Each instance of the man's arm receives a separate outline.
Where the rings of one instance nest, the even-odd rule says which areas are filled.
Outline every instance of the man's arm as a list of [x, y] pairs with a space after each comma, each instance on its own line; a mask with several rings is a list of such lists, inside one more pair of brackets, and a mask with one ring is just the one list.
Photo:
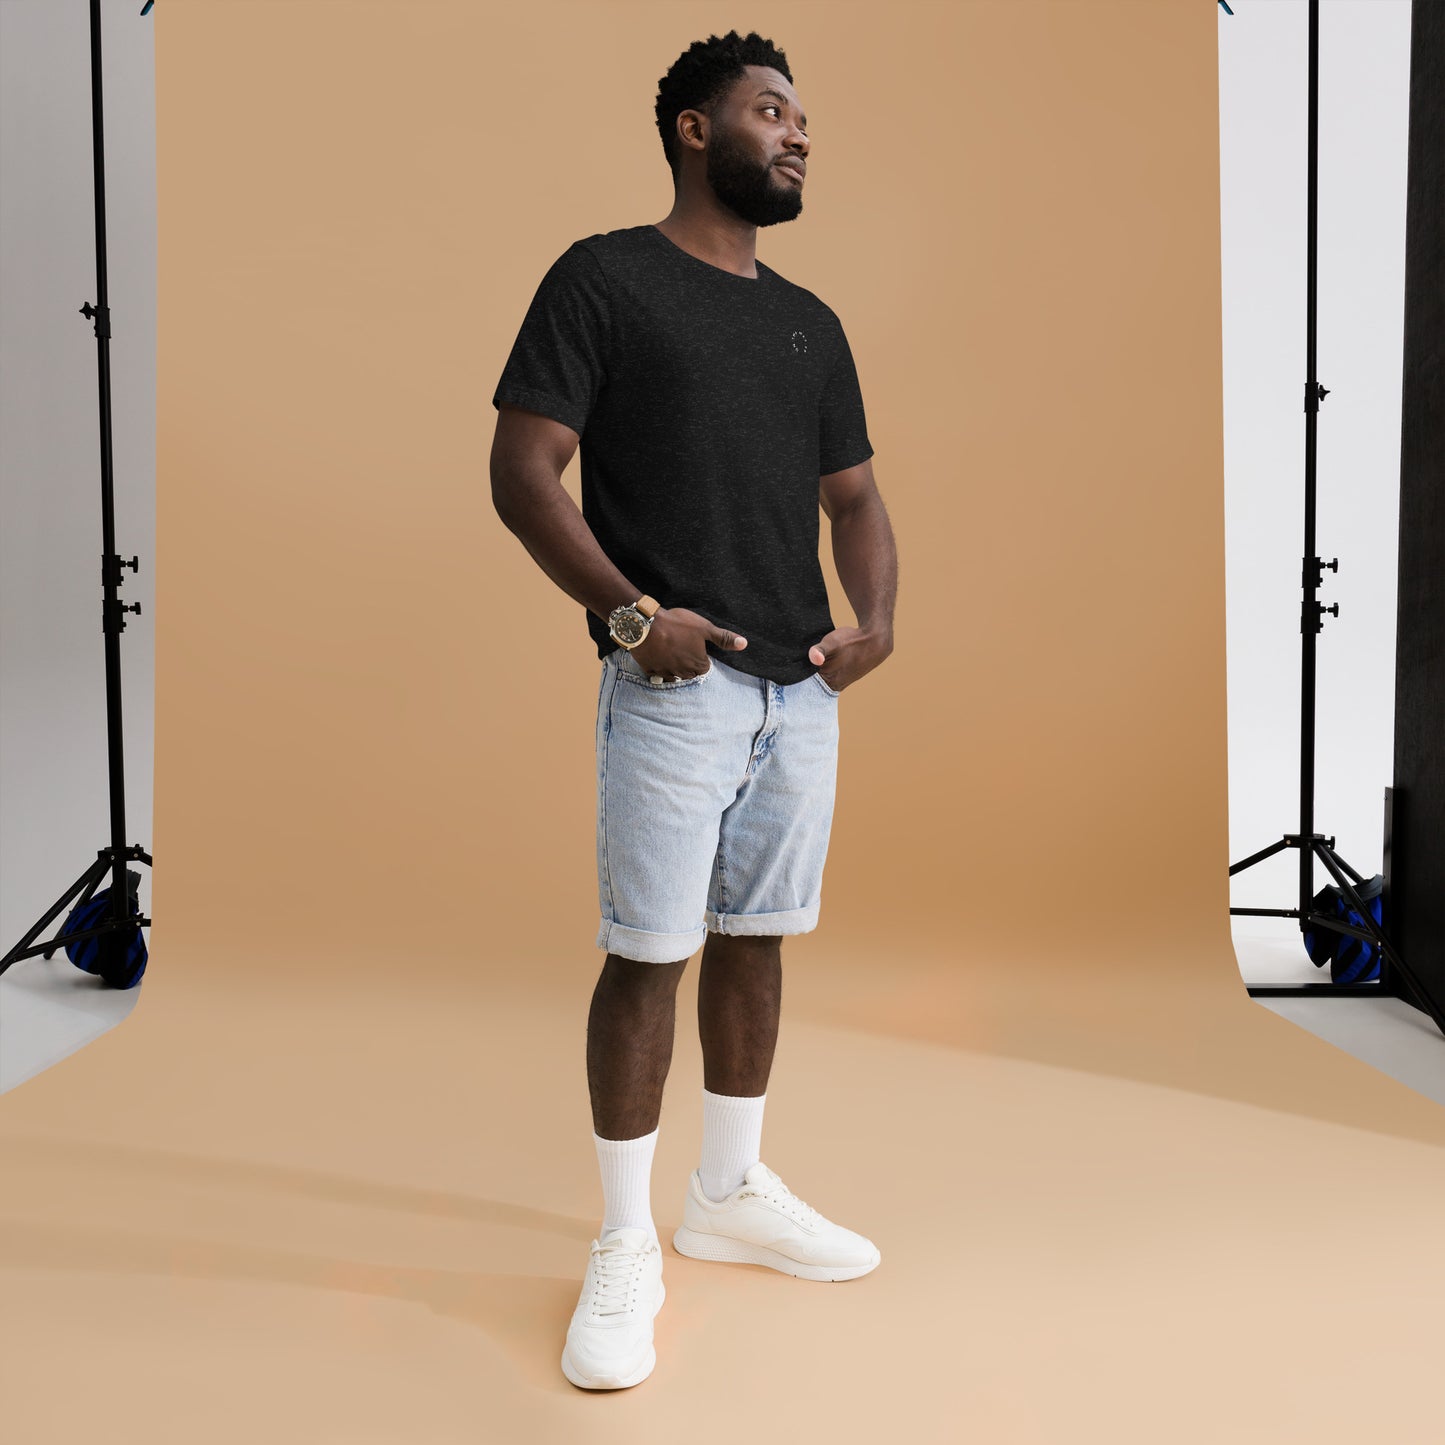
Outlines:
[[[552, 418], [507, 405], [500, 406], [489, 463], [493, 504], [502, 522], [516, 535], [547, 576], [567, 594], [606, 623], [613, 609], [636, 602], [641, 594], [604, 553], [577, 505], [560, 481], [580, 441], [578, 433]], [[710, 666], [705, 644], [709, 641], [727, 650], [740, 650], [746, 640], [681, 607], [659, 610], [644, 641], [631, 650], [647, 671], [693, 677]]]
[[549, 417], [504, 405], [499, 410], [490, 459], [492, 502], [502, 522], [516, 535], [547, 576], [567, 594], [605, 622], [614, 608], [635, 602], [641, 594], [603, 552], [577, 505], [560, 481], [580, 441], [578, 433]]
[[824, 670], [824, 680], [839, 690], [883, 661], [892, 651], [898, 564], [895, 542], [887, 512], [875, 481], [871, 457], [858, 465], [820, 478], [820, 505], [830, 521], [833, 556], [840, 579], [858, 620], [857, 628], [837, 628], [810, 651], [811, 660], [820, 665], [836, 657], [836, 661]]

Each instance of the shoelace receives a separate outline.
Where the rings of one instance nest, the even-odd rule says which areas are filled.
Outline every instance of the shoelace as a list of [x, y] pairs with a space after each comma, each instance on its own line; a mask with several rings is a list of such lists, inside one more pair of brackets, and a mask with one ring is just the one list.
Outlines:
[[826, 1222], [820, 1212], [790, 1191], [781, 1179], [776, 1179], [768, 1188], [752, 1189], [746, 1192], [772, 1202], [791, 1217], [810, 1227], [817, 1227]]
[[613, 1247], [601, 1247], [593, 1252], [594, 1278], [591, 1312], [602, 1317], [625, 1313], [631, 1308], [631, 1288], [640, 1274], [645, 1258], [644, 1252]]

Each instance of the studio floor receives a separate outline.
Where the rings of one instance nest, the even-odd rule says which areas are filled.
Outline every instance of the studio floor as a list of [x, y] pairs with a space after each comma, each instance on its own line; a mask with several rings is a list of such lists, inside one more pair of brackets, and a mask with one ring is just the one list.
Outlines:
[[1437, 1437], [1438, 1202], [1445, 1184], [1445, 1116], [1437, 1105], [1226, 987], [1225, 958], [1176, 958], [1129, 1001], [1100, 998], [1010, 959], [970, 971], [943, 954], [880, 987], [876, 969], [816, 937], [795, 941], [763, 1143], [764, 1157], [802, 1197], [879, 1242], [884, 1262], [865, 1279], [831, 1286], [678, 1257], [669, 1242], [699, 1139], [701, 1075], [687, 978], [652, 1184], [668, 1283], [654, 1376], [634, 1390], [594, 1396], [566, 1384], [557, 1359], [601, 1205], [584, 1099], [583, 1024], [592, 968], [519, 993], [410, 986], [366, 974], [331, 983], [302, 969], [240, 987], [234, 967], [155, 970], [126, 1023], [10, 1092], [0, 1117], [0, 1265], [7, 1428], [30, 1445], [77, 1441], [349, 1443], [734, 1440], [741, 1430], [825, 1440], [1044, 1442], [1433, 1442]]

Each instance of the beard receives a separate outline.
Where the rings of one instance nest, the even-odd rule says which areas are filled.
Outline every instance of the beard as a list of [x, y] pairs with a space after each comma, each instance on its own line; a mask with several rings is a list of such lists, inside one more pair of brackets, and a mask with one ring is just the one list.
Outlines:
[[717, 134], [708, 150], [706, 170], [707, 179], [719, 201], [747, 223], [763, 227], [795, 219], [802, 211], [802, 187], [778, 173], [775, 163], [757, 161], [752, 154], [733, 142], [729, 134]]

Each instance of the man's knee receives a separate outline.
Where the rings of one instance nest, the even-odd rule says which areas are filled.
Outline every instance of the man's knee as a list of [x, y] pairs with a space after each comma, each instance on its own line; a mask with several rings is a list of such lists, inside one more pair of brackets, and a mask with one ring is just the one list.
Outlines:
[[602, 971], [602, 979], [638, 992], [658, 992], [676, 988], [685, 969], [687, 959], [665, 963], [656, 963], [637, 960], [609, 952], [606, 956]]
[[727, 934], [709, 931], [705, 943], [705, 951], [717, 955], [770, 955], [780, 953], [783, 935], [775, 934]]

